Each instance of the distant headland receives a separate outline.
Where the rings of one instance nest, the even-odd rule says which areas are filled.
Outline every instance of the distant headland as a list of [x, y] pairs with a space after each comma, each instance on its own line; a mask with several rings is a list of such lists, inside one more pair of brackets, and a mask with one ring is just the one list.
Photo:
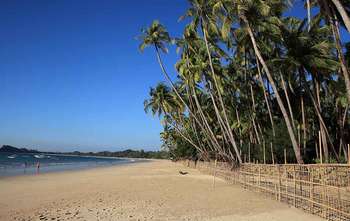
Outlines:
[[39, 151], [31, 149], [23, 148], [18, 148], [13, 146], [7, 145], [3, 145], [0, 149], [0, 153], [6, 152], [11, 153], [39, 153]]
[[14, 146], [7, 145], [3, 145], [0, 149], [0, 153], [37, 153], [58, 154], [66, 154], [84, 156], [92, 156], [113, 157], [134, 158], [160, 159], [168, 159], [170, 154], [166, 151], [146, 151], [142, 149], [140, 150], [136, 150], [128, 149], [120, 151], [113, 151], [115, 152], [110, 151], [90, 152], [82, 152], [78, 151], [68, 152], [44, 152], [32, 149], [14, 147]]

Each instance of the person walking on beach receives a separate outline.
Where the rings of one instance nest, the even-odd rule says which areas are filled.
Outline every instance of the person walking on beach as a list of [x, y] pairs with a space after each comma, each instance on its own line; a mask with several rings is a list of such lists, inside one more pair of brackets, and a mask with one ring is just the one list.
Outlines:
[[40, 162], [38, 160], [37, 165], [37, 174], [39, 174], [40, 170]]
[[27, 163], [25, 160], [24, 165], [24, 175], [26, 173]]

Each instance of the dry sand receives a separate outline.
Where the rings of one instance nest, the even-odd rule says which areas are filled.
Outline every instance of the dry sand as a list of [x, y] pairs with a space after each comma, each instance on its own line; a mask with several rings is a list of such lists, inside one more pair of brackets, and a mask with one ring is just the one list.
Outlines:
[[[38, 175], [0, 178], [0, 221], [17, 220], [128, 220], [169, 220], [246, 221], [314, 221], [322, 219], [293, 208], [273, 200], [267, 199], [261, 195], [247, 191], [237, 186], [228, 184], [217, 178], [214, 190], [212, 184], [214, 179], [210, 176], [201, 174], [197, 171], [168, 161], [154, 161], [144, 163], [76, 171], [51, 173]], [[180, 175], [179, 170], [190, 172], [186, 175]]]

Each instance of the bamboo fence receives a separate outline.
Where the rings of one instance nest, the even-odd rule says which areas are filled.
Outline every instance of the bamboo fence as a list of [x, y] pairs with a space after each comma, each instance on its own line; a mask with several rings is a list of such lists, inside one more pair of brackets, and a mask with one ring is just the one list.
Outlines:
[[350, 166], [343, 164], [316, 164], [308, 165], [286, 164], [257, 164], [245, 163], [240, 166], [235, 168], [224, 162], [207, 162], [199, 161], [196, 163], [192, 161], [184, 161], [183, 163], [190, 167], [199, 169], [202, 172], [211, 174], [224, 179], [230, 183], [236, 184], [240, 184], [243, 188], [262, 193], [270, 197], [298, 208], [300, 208], [309, 213], [317, 215], [331, 221], [350, 221]]

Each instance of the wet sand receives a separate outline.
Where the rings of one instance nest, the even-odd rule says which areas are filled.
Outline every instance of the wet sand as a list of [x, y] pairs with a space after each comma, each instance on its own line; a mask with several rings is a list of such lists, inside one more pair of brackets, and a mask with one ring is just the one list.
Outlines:
[[[215, 188], [213, 188], [213, 177], [202, 174], [195, 170], [167, 161], [153, 161], [142, 163], [85, 170], [61, 172], [27, 176], [0, 178], [0, 221], [15, 220], [106, 220], [128, 221], [147, 220], [181, 220], [234, 221], [317, 221], [322, 219], [271, 199], [267, 199], [262, 195], [245, 190], [238, 186], [231, 185], [217, 178]], [[190, 172], [186, 175], [180, 175], [179, 170]]]

